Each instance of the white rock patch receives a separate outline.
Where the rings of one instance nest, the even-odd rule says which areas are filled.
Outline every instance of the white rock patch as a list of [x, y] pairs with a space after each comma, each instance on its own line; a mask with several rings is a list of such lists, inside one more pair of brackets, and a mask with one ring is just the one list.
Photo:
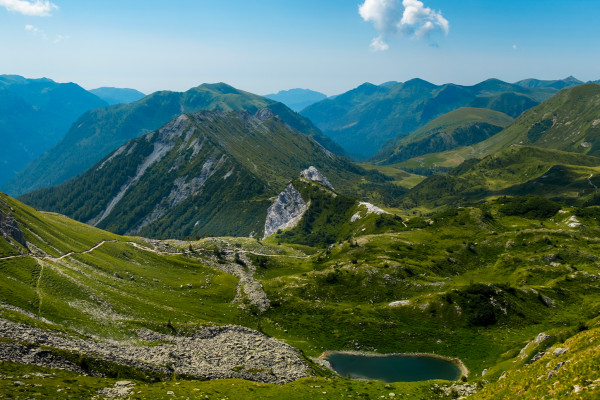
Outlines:
[[362, 206], [366, 207], [366, 212], [364, 216], [360, 214], [362, 210], [360, 210], [351, 217], [351, 222], [354, 222], [370, 214], [374, 213], [378, 215], [383, 214], [390, 214], [390, 213], [370, 203], [366, 202], [360, 202], [358, 207]]
[[312, 181], [320, 183], [325, 186], [332, 190], [335, 190], [331, 184], [326, 177], [321, 174], [314, 166], [310, 166], [309, 168], [301, 172], [301, 177], [308, 179]]
[[281, 229], [290, 228], [296, 226], [308, 208], [307, 204], [302, 197], [300, 193], [296, 190], [292, 184], [289, 184], [284, 191], [282, 191], [269, 208], [265, 224], [265, 228], [264, 239]]

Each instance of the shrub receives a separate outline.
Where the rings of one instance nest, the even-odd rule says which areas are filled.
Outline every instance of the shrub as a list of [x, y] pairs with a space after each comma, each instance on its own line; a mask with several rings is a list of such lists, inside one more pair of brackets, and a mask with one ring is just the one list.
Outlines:
[[555, 215], [561, 207], [560, 204], [539, 196], [527, 196], [525, 197], [520, 197], [504, 198], [498, 201], [505, 203], [500, 207], [499, 211], [505, 215], [512, 216], [520, 216], [532, 219], [544, 219], [549, 218]]

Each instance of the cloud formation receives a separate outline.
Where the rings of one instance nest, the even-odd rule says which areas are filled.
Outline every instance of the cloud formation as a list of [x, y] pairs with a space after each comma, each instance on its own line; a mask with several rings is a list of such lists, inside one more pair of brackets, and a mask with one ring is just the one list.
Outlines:
[[9, 11], [18, 13], [30, 16], [49, 16], [52, 11], [59, 7], [49, 1], [45, 0], [28, 1], [24, 0], [0, 0], [0, 7], [4, 7]]
[[433, 32], [437, 30], [442, 32], [447, 36], [449, 32], [449, 22], [442, 15], [441, 11], [435, 11], [430, 8], [425, 6], [423, 2], [419, 0], [398, 0], [365, 0], [363, 4], [359, 6], [359, 14], [366, 22], [372, 22], [375, 28], [380, 35], [372, 40], [371, 44], [371, 48], [376, 51], [383, 51], [388, 49], [387, 38], [396, 35], [403, 35], [418, 39], [426, 38]]
[[25, 26], [25, 28], [26, 30], [35, 36], [37, 36], [43, 39], [43, 40], [47, 40], [48, 38], [46, 34], [43, 30], [39, 29], [36, 27], [32, 25], [29, 24]]
[[[38, 28], [32, 25], [29, 24], [25, 26], [25, 30], [29, 32], [33, 35], [38, 37], [45, 41], [49, 40], [49, 38], [45, 31]], [[53, 40], [54, 45], [66, 40], [70, 39], [70, 36], [67, 35], [57, 34]]]

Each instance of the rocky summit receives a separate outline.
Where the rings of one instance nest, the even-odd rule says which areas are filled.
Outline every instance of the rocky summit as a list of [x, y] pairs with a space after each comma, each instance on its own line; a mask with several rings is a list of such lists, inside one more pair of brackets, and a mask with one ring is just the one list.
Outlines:
[[[161, 128], [123, 145], [82, 175], [59, 186], [40, 190], [21, 197], [28, 203], [44, 210], [59, 212], [86, 223], [121, 234], [179, 238], [212, 235], [262, 236], [270, 198], [280, 192], [301, 170], [313, 165], [329, 173], [340, 183], [356, 178], [358, 170], [342, 158], [332, 154], [310, 137], [294, 129], [269, 109], [260, 109], [254, 114], [244, 111], [204, 111], [179, 116]], [[333, 187], [314, 167], [305, 171], [306, 176]]]

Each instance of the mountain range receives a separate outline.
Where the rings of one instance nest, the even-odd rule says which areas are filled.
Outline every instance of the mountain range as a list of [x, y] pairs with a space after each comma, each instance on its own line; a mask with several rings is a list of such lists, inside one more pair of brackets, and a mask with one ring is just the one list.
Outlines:
[[12, 178], [30, 162], [60, 140], [71, 125], [83, 112], [106, 106], [106, 102], [74, 83], [58, 83], [46, 78], [38, 79], [29, 79], [15, 75], [0, 75], [0, 130], [3, 140], [3, 144], [0, 150], [0, 157], [2, 168], [0, 168], [0, 186]]
[[130, 140], [157, 129], [182, 113], [195, 112], [201, 110], [246, 110], [253, 114], [262, 107], [270, 108], [288, 124], [306, 134], [314, 137], [321, 143], [334, 152], [342, 152], [339, 148], [319, 131], [311, 122], [290, 110], [282, 104], [263, 97], [239, 90], [222, 83], [217, 84], [204, 84], [184, 92], [174, 92], [166, 91], [156, 92], [135, 102], [127, 104], [119, 104], [90, 111], [80, 116], [60, 142], [32, 162], [2, 188], [9, 194], [18, 195], [40, 188], [58, 184], [85, 171], [108, 154]]
[[390, 139], [400, 139], [437, 117], [461, 107], [487, 108], [504, 113], [514, 118], [526, 110], [549, 98], [559, 90], [549, 84], [541, 87], [524, 87], [525, 84], [513, 84], [494, 79], [490, 79], [472, 86], [464, 86], [452, 84], [436, 85], [420, 79], [415, 79], [402, 83], [391, 82], [381, 86], [366, 83], [334, 98], [321, 101], [306, 108], [301, 113], [315, 123], [324, 133], [335, 141], [348, 153], [358, 158], [372, 157]]
[[[365, 86], [324, 102], [345, 104], [354, 111], [394, 111], [389, 118], [415, 128], [391, 139], [377, 156], [377, 163], [357, 164], [326, 149], [327, 140], [313, 123], [280, 103], [221, 84], [203, 85], [184, 93], [158, 92], [134, 102], [84, 112], [61, 143], [64, 158], [46, 158], [44, 168], [55, 175], [63, 165], [72, 169], [69, 180], [22, 195], [18, 200], [0, 192], [0, 396], [31, 398], [345, 398], [486, 399], [597, 398], [600, 349], [600, 192], [600, 86], [568, 78], [561, 81], [526, 80], [513, 84], [492, 80], [471, 87], [431, 85], [424, 81]], [[336, 373], [331, 353], [419, 355], [418, 360], [449, 361], [457, 371], [454, 378], [407, 382], [354, 379]], [[73, 177], [77, 158], [87, 158]], [[361, 138], [366, 147], [374, 135]]]
[[428, 168], [433, 165], [445, 167], [453, 167], [459, 165], [462, 161], [474, 158], [482, 158], [494, 154], [515, 144], [530, 145], [542, 148], [566, 151], [596, 156], [600, 155], [598, 140], [598, 136], [600, 132], [600, 118], [597, 108], [600, 103], [600, 84], [585, 84], [564, 89], [552, 98], [524, 113], [511, 124], [499, 133], [481, 142], [440, 153], [434, 153], [422, 156], [417, 159], [406, 161], [405, 165], [411, 168], [417, 166]]
[[161, 128], [126, 143], [81, 175], [58, 186], [39, 190], [20, 197], [26, 202], [40, 209], [58, 212], [98, 227], [122, 234], [138, 234], [150, 237], [181, 238], [208, 235], [261, 236], [270, 199], [302, 170], [313, 165], [328, 175], [334, 184], [342, 186], [359, 179], [359, 170], [344, 159], [331, 153], [309, 136], [294, 129], [268, 108], [264, 108], [251, 115], [248, 111], [203, 111], [179, 116]]
[[519, 195], [534, 194], [552, 198], [571, 204], [593, 204], [596, 200], [598, 167], [600, 163], [598, 144], [600, 133], [600, 84], [585, 84], [562, 90], [552, 98], [519, 116], [514, 122], [495, 135], [472, 146], [465, 146], [444, 152], [428, 154], [403, 163], [406, 167], [419, 165], [423, 168], [437, 166], [456, 166], [446, 174], [435, 175], [426, 179], [405, 195], [405, 207], [427, 206], [433, 207], [468, 204], [501, 195]]

